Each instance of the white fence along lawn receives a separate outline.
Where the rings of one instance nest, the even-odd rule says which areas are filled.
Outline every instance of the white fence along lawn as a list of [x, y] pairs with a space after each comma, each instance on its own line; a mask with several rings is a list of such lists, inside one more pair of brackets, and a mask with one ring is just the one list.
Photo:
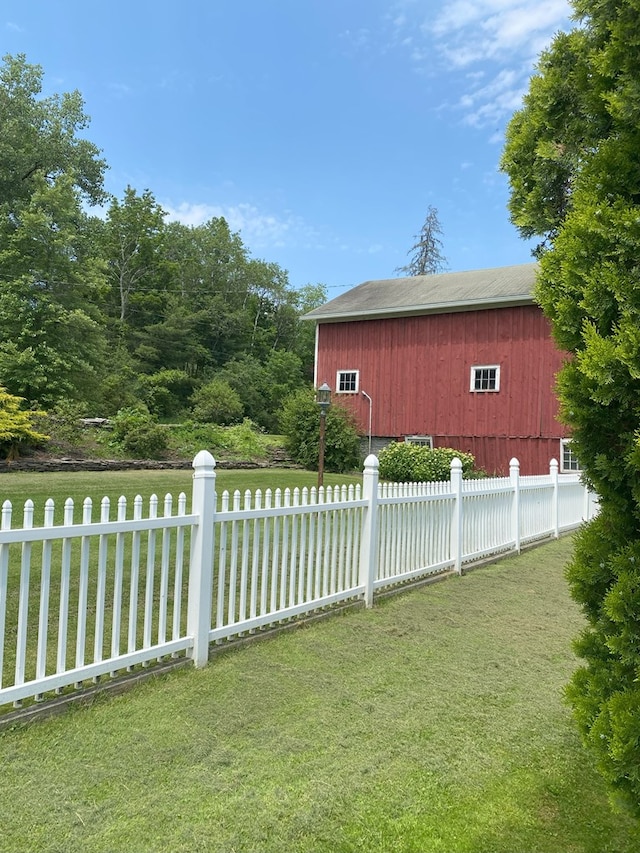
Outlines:
[[494, 555], [519, 551], [522, 544], [573, 529], [594, 514], [597, 505], [576, 475], [558, 475], [558, 464], [552, 459], [548, 476], [520, 477], [517, 460], [512, 460], [509, 477], [463, 481], [460, 460], [453, 460], [450, 481], [434, 483], [379, 484], [377, 457], [366, 458], [362, 485], [315, 490], [274, 490], [216, 495], [215, 460], [204, 450], [195, 457], [191, 511], [187, 512], [187, 496], [152, 498], [145, 509], [139, 496], [131, 509], [121, 497], [114, 508], [105, 497], [97, 513], [87, 498], [78, 521], [72, 500], [66, 502], [61, 523], [55, 524], [53, 502], [46, 502], [43, 527], [33, 527], [34, 507], [29, 499], [23, 507], [21, 523], [8, 500], [3, 506], [0, 527], [0, 704], [36, 698], [169, 658], [186, 655], [199, 667], [207, 662], [210, 645], [349, 600], [361, 599], [371, 607], [375, 590], [444, 571], [461, 572], [464, 565]]

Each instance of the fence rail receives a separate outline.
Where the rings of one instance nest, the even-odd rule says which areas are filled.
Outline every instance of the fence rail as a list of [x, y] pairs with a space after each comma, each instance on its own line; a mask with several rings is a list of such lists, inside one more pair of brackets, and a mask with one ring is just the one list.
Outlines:
[[554, 459], [546, 476], [520, 477], [517, 459], [511, 462], [510, 477], [463, 481], [460, 460], [453, 460], [449, 482], [412, 484], [379, 483], [376, 456], [366, 458], [362, 484], [325, 489], [275, 490], [215, 495], [215, 461], [205, 450], [195, 457], [191, 513], [184, 494], [159, 500], [153, 495], [146, 509], [138, 496], [131, 507], [120, 497], [113, 513], [108, 497], [102, 500], [97, 522], [90, 499], [83, 501], [81, 521], [75, 522], [73, 501], [67, 500], [57, 525], [53, 501], [45, 505], [43, 526], [35, 527], [33, 501], [24, 504], [21, 526], [16, 526], [12, 504], [4, 502], [0, 523], [0, 705], [43, 699], [47, 693], [71, 689], [170, 657], [188, 656], [198, 667], [207, 663], [210, 645], [349, 600], [362, 599], [370, 607], [375, 591], [436, 573], [456, 571], [477, 560], [519, 550], [522, 544], [570, 530], [593, 515], [598, 506], [576, 475], [560, 475]]

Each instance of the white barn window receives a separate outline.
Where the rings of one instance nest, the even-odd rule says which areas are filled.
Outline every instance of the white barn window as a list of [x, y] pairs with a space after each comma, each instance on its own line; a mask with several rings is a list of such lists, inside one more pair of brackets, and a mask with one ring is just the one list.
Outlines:
[[560, 469], [561, 473], [579, 472], [582, 470], [579, 461], [571, 448], [571, 439], [560, 439], [561, 448], [561, 452], [560, 456], [561, 460]]
[[500, 390], [500, 365], [475, 365], [471, 367], [470, 382], [470, 392], [496, 392]]
[[358, 393], [359, 387], [359, 370], [344, 370], [337, 372], [336, 385], [336, 392], [343, 394], [353, 394]]

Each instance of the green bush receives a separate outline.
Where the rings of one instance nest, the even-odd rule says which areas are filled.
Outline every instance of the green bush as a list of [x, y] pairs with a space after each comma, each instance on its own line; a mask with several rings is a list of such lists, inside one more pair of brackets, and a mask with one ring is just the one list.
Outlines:
[[147, 459], [155, 459], [162, 458], [166, 453], [168, 446], [168, 431], [156, 421], [155, 417], [150, 414], [145, 407], [120, 409], [113, 420], [112, 440], [123, 452], [136, 458]]
[[192, 412], [194, 420], [201, 423], [209, 423], [221, 425], [228, 425], [239, 422], [243, 413], [243, 404], [239, 395], [228, 382], [220, 379], [214, 379], [197, 389], [191, 397], [193, 408]]
[[184, 370], [170, 369], [163, 369], [151, 375], [140, 375], [139, 380], [141, 388], [141, 394], [151, 412], [159, 417], [164, 419], [177, 417], [187, 409], [189, 396], [193, 393], [194, 381]]
[[[287, 449], [296, 462], [309, 470], [317, 470], [319, 454], [320, 410], [316, 402], [313, 389], [301, 389], [288, 398], [280, 412], [279, 420], [281, 432], [285, 437]], [[359, 438], [354, 415], [342, 406], [334, 403], [329, 407], [326, 417], [324, 465], [326, 470], [339, 473], [352, 471], [360, 466], [361, 460]]]
[[430, 448], [405, 442], [394, 442], [383, 449], [379, 455], [379, 474], [381, 479], [396, 482], [429, 482], [446, 480], [450, 479], [450, 470], [451, 460], [456, 457], [461, 460], [464, 476], [470, 476], [474, 471], [475, 460], [472, 454], [463, 452], [450, 448]]
[[48, 429], [54, 442], [63, 442], [75, 445], [80, 444], [83, 437], [82, 418], [86, 416], [86, 408], [84, 404], [76, 401], [68, 400], [58, 402], [47, 414]]
[[170, 430], [173, 450], [182, 457], [193, 457], [199, 450], [206, 449], [214, 455], [248, 460], [265, 459], [272, 441], [249, 420], [245, 418], [242, 423], [227, 427], [211, 424], [186, 422]]

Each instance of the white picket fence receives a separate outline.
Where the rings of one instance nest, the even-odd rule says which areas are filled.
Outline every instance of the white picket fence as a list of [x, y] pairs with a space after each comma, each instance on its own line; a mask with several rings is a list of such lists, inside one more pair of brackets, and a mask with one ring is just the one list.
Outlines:
[[0, 527], [0, 705], [43, 697], [172, 657], [190, 657], [198, 667], [206, 663], [211, 645], [350, 600], [362, 599], [371, 607], [375, 591], [432, 574], [462, 570], [463, 566], [490, 556], [519, 551], [523, 543], [561, 534], [593, 516], [598, 506], [576, 475], [558, 475], [558, 464], [552, 459], [549, 476], [520, 477], [517, 460], [512, 460], [509, 478], [463, 480], [460, 460], [453, 460], [449, 482], [414, 484], [379, 484], [377, 457], [366, 458], [362, 484], [322, 489], [273, 490], [216, 495], [215, 460], [204, 450], [195, 459], [190, 513], [185, 495], [164, 497], [161, 516], [158, 498], [152, 496], [145, 516], [141, 497], [135, 499], [131, 514], [124, 498], [119, 499], [113, 520], [109, 498], [102, 499], [98, 520], [94, 520], [91, 499], [84, 500], [81, 522], [74, 519], [74, 502], [67, 500], [60, 523], [55, 523], [55, 506], [48, 500], [42, 526], [34, 527], [34, 502], [25, 502], [21, 527], [13, 526], [13, 508], [7, 500], [3, 505]]

